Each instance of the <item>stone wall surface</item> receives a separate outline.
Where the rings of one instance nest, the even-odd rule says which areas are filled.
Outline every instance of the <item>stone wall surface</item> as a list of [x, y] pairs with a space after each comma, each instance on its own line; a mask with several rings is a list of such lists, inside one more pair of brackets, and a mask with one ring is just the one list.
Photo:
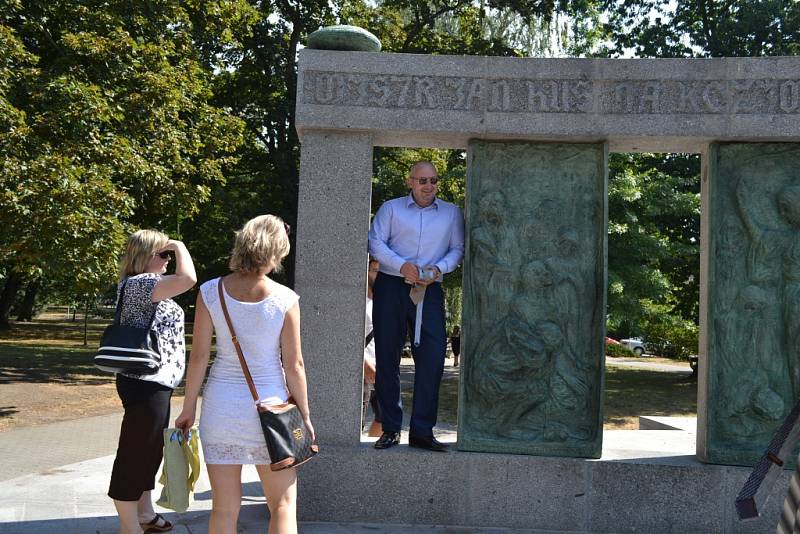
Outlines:
[[373, 133], [376, 145], [466, 147], [469, 138], [589, 141], [609, 141], [611, 151], [646, 151], [699, 152], [703, 144], [713, 141], [740, 140], [800, 140], [800, 57], [692, 59], [553, 59], [446, 56], [303, 50], [299, 62], [297, 127], [302, 135], [305, 128], [366, 130]]
[[[571, 60], [428, 56], [304, 50], [300, 56], [296, 121], [302, 144], [297, 234], [296, 289], [301, 297], [303, 350], [307, 363], [312, 417], [321, 439], [322, 453], [300, 471], [300, 513], [303, 520], [384, 522], [517, 527], [577, 532], [774, 532], [789, 474], [783, 473], [761, 519], [746, 524], [736, 521], [733, 501], [750, 469], [700, 464], [691, 456], [666, 464], [642, 454], [636, 461], [591, 460], [462, 452], [435, 455], [402, 447], [378, 452], [359, 442], [366, 265], [373, 145], [466, 148], [471, 140], [606, 143], [610, 151], [675, 151], [704, 153], [701, 285], [701, 365], [699, 375], [698, 454], [703, 460], [751, 464], [776, 417], [799, 392], [795, 336], [797, 262], [794, 189], [783, 191], [798, 179], [800, 123], [800, 58], [657, 60]], [[708, 144], [721, 141], [794, 142], [787, 145]]]
[[708, 157], [709, 172], [708, 203], [709, 248], [706, 257], [708, 277], [704, 285], [706, 345], [704, 362], [706, 366], [705, 394], [699, 408], [703, 415], [705, 434], [699, 453], [708, 462], [753, 465], [800, 395], [800, 172], [800, 145], [793, 143], [712, 144]]
[[464, 360], [459, 409], [459, 448], [463, 450], [567, 456], [599, 457], [601, 451], [604, 350], [606, 239], [606, 184], [607, 150], [603, 144], [572, 144], [472, 141], [468, 153], [466, 224], [467, 241], [464, 268]]
[[453, 452], [446, 455], [423, 452], [402, 445], [386, 451], [375, 451], [367, 443], [349, 447], [331, 447], [300, 469], [298, 506], [300, 519], [306, 521], [361, 522], [519, 528], [554, 532], [642, 533], [677, 534], [742, 533], [755, 534], [775, 532], [790, 476], [790, 471], [784, 472], [776, 483], [760, 518], [742, 523], [735, 517], [734, 500], [750, 469], [701, 464], [691, 456], [631, 461], [593, 460], [463, 452]]

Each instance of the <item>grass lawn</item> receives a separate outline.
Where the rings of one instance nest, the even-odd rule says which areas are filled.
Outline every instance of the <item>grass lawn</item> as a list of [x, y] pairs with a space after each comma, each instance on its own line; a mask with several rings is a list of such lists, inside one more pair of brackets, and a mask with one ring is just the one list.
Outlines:
[[[71, 321], [62, 313], [46, 313], [30, 323], [16, 323], [11, 331], [0, 333], [0, 430], [17, 425], [39, 424], [55, 420], [107, 413], [119, 409], [113, 376], [94, 367], [92, 357], [103, 329], [110, 323], [110, 319], [91, 318], [88, 325], [88, 347], [83, 346], [83, 320]], [[638, 429], [638, 415], [691, 416], [696, 415], [697, 397], [697, 381], [691, 375], [607, 365], [604, 429]], [[443, 381], [440, 390], [439, 422], [456, 426], [459, 384], [456, 376]], [[411, 390], [405, 387], [402, 394], [404, 410], [410, 414]], [[187, 324], [187, 344], [191, 343], [191, 324]], [[182, 387], [176, 390], [176, 396], [183, 395]]]
[[638, 415], [675, 416], [697, 416], [697, 380], [691, 375], [618, 366], [606, 366], [606, 387], [604, 428], [609, 430], [618, 429], [638, 429]]
[[110, 320], [90, 318], [87, 330], [87, 346], [83, 345], [84, 325], [82, 320], [71, 321], [63, 314], [47, 313], [31, 322], [20, 322], [14, 323], [12, 330], [0, 332], [0, 385], [14, 382], [41, 383], [85, 384], [113, 382], [113, 376], [94, 367], [92, 361], [93, 351], [98, 345], [102, 331]]
[[[606, 366], [606, 383], [604, 425], [604, 430], [638, 429], [638, 415], [675, 416], [696, 416], [697, 406], [697, 381], [691, 375], [618, 366]], [[457, 425], [458, 389], [458, 379], [442, 380], [440, 391], [439, 422], [452, 425]], [[412, 390], [404, 387], [402, 394], [404, 412], [410, 414]]]
[[[112, 319], [90, 318], [87, 330], [87, 346], [83, 345], [84, 325], [82, 318], [72, 322], [64, 313], [44, 313], [32, 322], [14, 323], [12, 330], [0, 332], [0, 431], [20, 426], [26, 426], [117, 412], [122, 412], [114, 383], [114, 375], [95, 368], [92, 359], [103, 331]], [[175, 396], [183, 395], [183, 387], [176, 389]]]
[[[438, 422], [454, 426], [457, 426], [457, 416], [459, 385], [458, 379], [442, 380], [440, 387], [439, 400]], [[410, 417], [411, 412], [412, 392], [411, 388], [403, 388], [401, 393], [404, 415], [404, 419], [407, 413]]]

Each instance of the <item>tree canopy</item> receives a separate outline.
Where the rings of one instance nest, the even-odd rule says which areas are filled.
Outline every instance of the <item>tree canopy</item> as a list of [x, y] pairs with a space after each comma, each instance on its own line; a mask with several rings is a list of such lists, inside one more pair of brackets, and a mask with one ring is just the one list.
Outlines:
[[[116, 260], [128, 231], [153, 226], [187, 241], [202, 278], [224, 273], [233, 231], [253, 215], [270, 211], [295, 226], [300, 145], [294, 126], [297, 54], [308, 33], [335, 22], [360, 25], [378, 35], [386, 52], [512, 56], [702, 57], [784, 55], [800, 53], [800, 12], [795, 3], [778, 0], [688, 0], [675, 3], [664, 0], [325, 0], [161, 0], [141, 2], [82, 0], [6, 1], [0, 9], [0, 200], [0, 327], [23, 288], [95, 295], [114, 279]], [[608, 327], [614, 334], [682, 339], [686, 353], [695, 344], [699, 287], [699, 157], [695, 155], [613, 154], [610, 161]], [[373, 205], [404, 192], [403, 179], [413, 159], [432, 159], [440, 169], [442, 197], [463, 205], [465, 158], [459, 151], [375, 149]], [[289, 257], [283, 282], [293, 283], [293, 257]], [[450, 276], [451, 290], [457, 291], [457, 276]]]
[[192, 20], [203, 9], [215, 9], [212, 4], [101, 2], [52, 1], [48, 2], [7, 2], [0, 15], [0, 32], [3, 54], [0, 72], [0, 121], [5, 127], [0, 135], [0, 153], [4, 157], [0, 173], [0, 258], [8, 280], [43, 278], [76, 292], [95, 293], [114, 278], [116, 260], [127, 233], [134, 227], [155, 227], [179, 235], [181, 222], [194, 216], [210, 196], [211, 186], [226, 181], [225, 167], [235, 163], [243, 138], [244, 122], [213, 103], [213, 72], [204, 66], [193, 36]]

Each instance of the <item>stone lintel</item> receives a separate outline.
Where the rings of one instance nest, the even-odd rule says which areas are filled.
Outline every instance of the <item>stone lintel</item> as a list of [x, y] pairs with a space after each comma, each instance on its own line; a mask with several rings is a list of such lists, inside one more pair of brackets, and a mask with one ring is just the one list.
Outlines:
[[309, 128], [370, 131], [377, 146], [466, 148], [469, 139], [592, 142], [609, 141], [610, 151], [647, 151], [700, 152], [709, 141], [800, 141], [800, 57], [757, 58], [679, 59], [554, 59], [447, 56], [306, 50], [300, 52], [296, 125], [301, 137]]

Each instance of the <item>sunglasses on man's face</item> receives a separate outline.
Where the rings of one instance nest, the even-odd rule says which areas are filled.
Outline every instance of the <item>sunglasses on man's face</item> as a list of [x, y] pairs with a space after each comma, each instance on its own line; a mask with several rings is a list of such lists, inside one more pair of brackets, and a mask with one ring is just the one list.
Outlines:
[[431, 185], [435, 185], [439, 182], [439, 177], [435, 176], [431, 176], [433, 177], [412, 177], [413, 180], [418, 181], [416, 182], [421, 185], [425, 185], [430, 181]]
[[157, 256], [162, 259], [169, 259], [170, 257], [170, 253], [167, 251], [163, 251], [161, 252], [157, 252], [153, 254], [153, 256]]

